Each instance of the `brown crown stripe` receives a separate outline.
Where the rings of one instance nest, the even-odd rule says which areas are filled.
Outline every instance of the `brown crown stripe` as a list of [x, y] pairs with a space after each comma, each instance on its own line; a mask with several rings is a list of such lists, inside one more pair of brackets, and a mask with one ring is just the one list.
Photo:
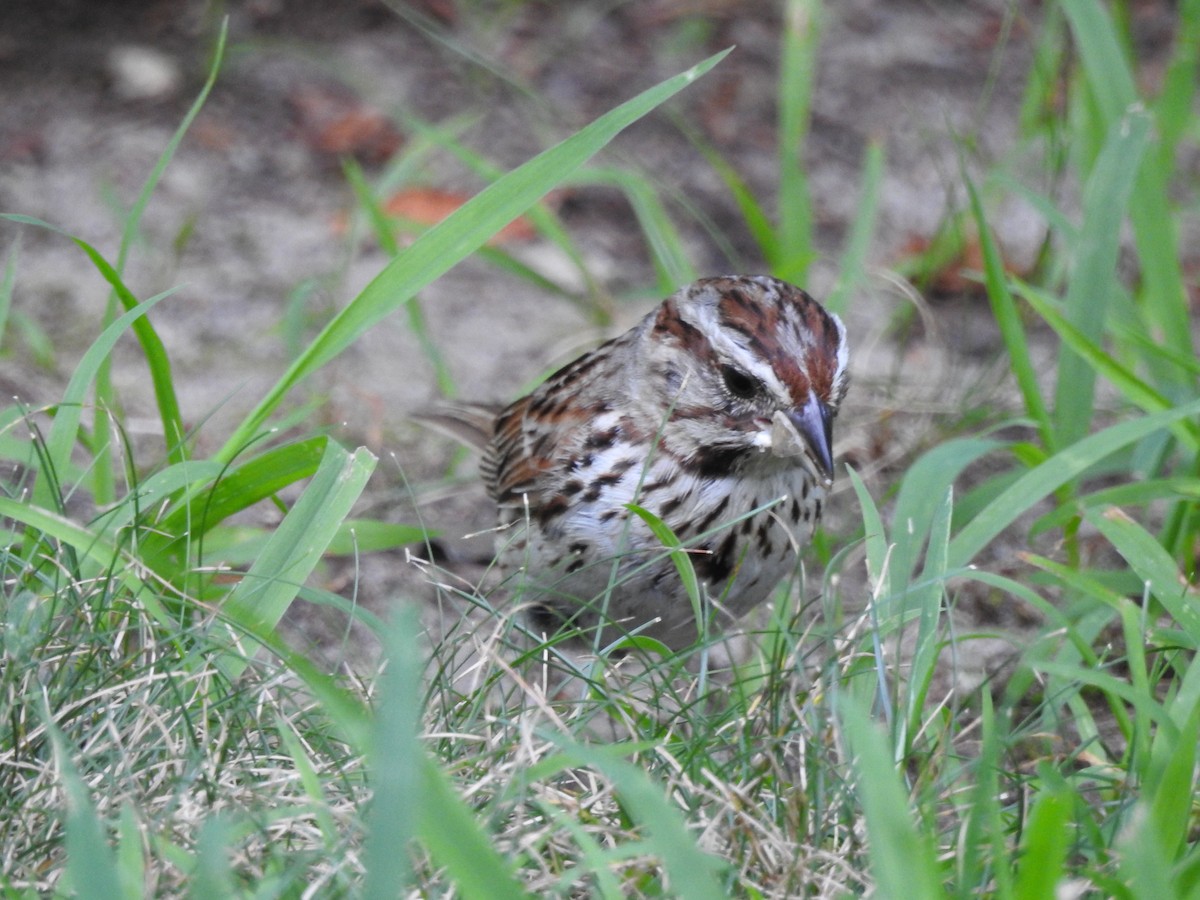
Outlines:
[[653, 329], [655, 334], [671, 336], [698, 361], [711, 361], [716, 357], [708, 340], [698, 328], [683, 319], [674, 300], [667, 300], [661, 306]]

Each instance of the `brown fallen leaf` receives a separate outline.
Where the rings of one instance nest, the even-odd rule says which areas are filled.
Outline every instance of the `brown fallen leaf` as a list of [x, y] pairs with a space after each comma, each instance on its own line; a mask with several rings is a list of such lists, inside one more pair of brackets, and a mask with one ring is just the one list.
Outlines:
[[[426, 227], [435, 225], [453, 213], [472, 197], [468, 194], [427, 187], [410, 187], [393, 194], [383, 205], [384, 211], [397, 222], [402, 231], [406, 223]], [[511, 222], [490, 239], [489, 245], [529, 241], [536, 237], [537, 231], [527, 217], [522, 216]]]
[[[978, 235], [972, 232], [964, 236], [961, 244], [942, 260], [937, 268], [924, 272], [924, 285], [926, 293], [932, 297], [942, 297], [983, 295], [984, 287], [970, 274], [981, 272], [984, 268], [983, 250]], [[899, 255], [902, 260], [922, 257], [931, 251], [933, 243], [930, 239], [922, 236], [912, 236], [903, 245]], [[1029, 267], [1014, 260], [1001, 248], [1003, 269], [1008, 273], [1022, 277], [1029, 276]]]
[[346, 93], [318, 85], [302, 85], [293, 90], [288, 98], [301, 138], [316, 153], [329, 156], [351, 156], [367, 164], [380, 164], [395, 154], [403, 144], [403, 138], [390, 119], [381, 112]]

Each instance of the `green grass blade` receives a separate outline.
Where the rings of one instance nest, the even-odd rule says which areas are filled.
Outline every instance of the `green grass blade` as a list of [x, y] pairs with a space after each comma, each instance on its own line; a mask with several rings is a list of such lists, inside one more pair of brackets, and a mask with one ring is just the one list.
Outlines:
[[1111, 508], [1103, 512], [1089, 510], [1084, 517], [1102, 533], [1149, 588], [1151, 592], [1192, 641], [1193, 647], [1200, 647], [1200, 593], [1189, 584], [1170, 555], [1152, 535], [1118, 509]]
[[235, 514], [315, 473], [331, 444], [326, 436], [318, 436], [271, 449], [235, 467], [222, 466], [216, 478], [209, 478], [214, 462], [199, 466], [193, 463], [184, 463], [163, 472], [163, 476], [178, 471], [183, 478], [194, 472], [188, 496], [179, 499], [174, 506], [155, 526], [155, 531], [146, 537], [145, 554], [148, 559], [175, 548], [178, 542], [190, 543]]
[[103, 822], [91, 801], [89, 792], [72, 759], [66, 741], [54, 723], [53, 713], [47, 706], [43, 711], [44, 723], [51, 742], [66, 801], [65, 842], [67, 857], [67, 876], [73, 889], [73, 895], [88, 900], [109, 900], [123, 896], [115, 858], [108, 843]]
[[770, 219], [743, 177], [713, 146], [685, 122], [680, 125], [687, 131], [689, 138], [705, 158], [729, 191], [742, 215], [747, 227], [768, 267], [774, 270], [780, 255], [778, 236]]
[[1051, 782], [1045, 784], [1033, 803], [1021, 843], [1021, 853], [1013, 895], [1018, 900], [1040, 900], [1056, 896], [1056, 886], [1065, 876], [1065, 865], [1069, 842], [1070, 817], [1073, 800], [1061, 785]]
[[844, 692], [838, 699], [839, 718], [853, 756], [852, 765], [870, 844], [869, 848], [875, 895], [882, 897], [904, 897], [910, 900], [932, 900], [946, 896], [941, 884], [942, 878], [932, 845], [915, 821], [890, 752], [890, 742], [870, 719], [865, 709]]
[[[183, 138], [204, 104], [216, 80], [224, 54], [228, 22], [223, 21], [219, 30], [207, 78], [199, 94], [168, 142], [125, 218], [115, 266], [110, 268], [99, 255], [84, 243], [75, 240], [88, 254], [109, 283], [111, 290], [105, 320], [114, 314], [114, 297], [128, 310], [137, 305], [136, 297], [124, 286], [122, 278], [130, 250], [136, 238], [144, 210]], [[165, 347], [148, 319], [142, 319], [135, 328], [135, 334], [145, 354], [162, 422], [168, 456], [174, 463], [186, 458], [185, 435]], [[93, 494], [96, 502], [105, 506], [115, 498], [115, 470], [120, 464], [112, 457], [109, 432], [102, 417], [118, 407], [111, 382], [110, 364], [107, 360], [102, 363], [95, 380], [96, 412], [92, 452], [95, 463], [93, 470]]]
[[88, 389], [92, 384], [101, 365], [121, 336], [159, 302], [169, 296], [169, 292], [149, 299], [110, 324], [91, 345], [73, 372], [57, 410], [46, 441], [47, 469], [36, 482], [32, 496], [32, 504], [46, 508], [54, 508], [60, 500], [56, 495], [51, 473], [68, 471], [71, 454], [78, 436], [80, 422]]
[[958, 856], [959, 864], [958, 883], [965, 888], [983, 883], [984, 870], [990, 870], [995, 880], [994, 897], [998, 900], [1009, 900], [1012, 896], [1012, 864], [999, 802], [1001, 763], [1000, 751], [1002, 742], [990, 691], [980, 691], [980, 746], [978, 755], [973, 764], [976, 772], [975, 785], [966, 809], [966, 820], [964, 824], [963, 850]]
[[659, 197], [654, 184], [642, 174], [618, 168], [604, 167], [587, 167], [565, 182], [572, 186], [606, 185], [620, 190], [631, 205], [647, 243], [652, 262], [658, 275], [658, 292], [671, 293], [681, 285], [696, 279], [697, 273], [691, 263], [683, 240]]
[[457, 891], [470, 900], [522, 900], [529, 897], [512, 874], [509, 866], [497, 852], [490, 837], [477, 824], [472, 813], [456, 794], [446, 775], [424, 753], [418, 758], [421, 769], [421, 798], [418, 808], [417, 835], [435, 861], [451, 873]]
[[[167, 456], [171, 462], [178, 462], [187, 458], [184, 427], [175, 390], [171, 367], [165, 347], [149, 319], [139, 318], [132, 323], [132, 330], [139, 342], [145, 355], [164, 433]], [[110, 285], [126, 310], [131, 311], [138, 307], [138, 300], [124, 284], [118, 271], [113, 267], [91, 246], [76, 238], [71, 238], [84, 251], [100, 273]], [[97, 376], [97, 402], [105, 402], [111, 406], [111, 397], [105, 401], [104, 392], [99, 386], [107, 376], [103, 366]], [[108, 502], [100, 499], [106, 492], [98, 489], [98, 502]], [[96, 447], [93, 452], [98, 456], [104, 451]]]
[[636, 504], [625, 504], [627, 508], [642, 520], [669, 553], [670, 558], [679, 575], [688, 597], [692, 605], [699, 634], [702, 638], [705, 630], [705, 617], [699, 583], [690, 555], [668, 525], [652, 513]]
[[220, 814], [206, 818], [200, 828], [196, 843], [195, 864], [189, 879], [189, 897], [198, 898], [236, 897], [233, 875], [229, 859], [234, 839], [230, 825]]
[[7, 258], [2, 279], [0, 279], [0, 348], [5, 347], [5, 337], [15, 281], [18, 255], [18, 247], [14, 244]]
[[229, 467], [210, 461], [193, 459], [169, 466], [138, 482], [135, 490], [117, 505], [97, 520], [107, 529], [114, 529], [138, 522], [149, 508], [173, 502], [178, 504], [180, 496], [218, 479]]
[[991, 540], [1025, 511], [1056, 490], [1111, 454], [1163, 428], [1168, 428], [1176, 421], [1200, 415], [1200, 400], [1176, 408], [1118, 424], [1067, 447], [1020, 478], [960, 530], [950, 543], [948, 568], [964, 567]]
[[1063, 60], [1068, 52], [1067, 41], [1063, 39], [1064, 23], [1060, 5], [1055, 4], [1047, 8], [1034, 40], [1032, 63], [1026, 76], [1026, 83], [1018, 117], [1022, 134], [1028, 136], [1040, 133], [1051, 132], [1061, 126], [1054, 112], [1062, 89], [1060, 72], [1063, 68]]
[[1193, 102], [1197, 89], [1197, 79], [1200, 74], [1200, 0], [1185, 0], [1178, 5], [1177, 22], [1172, 55], [1162, 82], [1162, 87], [1153, 107], [1156, 116], [1161, 144], [1159, 152], [1164, 163], [1173, 158], [1177, 144], [1190, 127], [1194, 127]]
[[[571, 262], [589, 296], [596, 297], [601, 291], [584, 257], [556, 215], [539, 203], [530, 207], [525, 214], [540, 234], [555, 244]], [[411, 116], [404, 116], [405, 126], [433, 144], [446, 148], [472, 170], [490, 182], [502, 177], [503, 171], [463, 144], [455, 133], [443, 123], [433, 125]], [[503, 265], [535, 283], [542, 277], [532, 270], [494, 248], [486, 246], [480, 250], [483, 256], [495, 264]], [[593, 308], [591, 312], [600, 320], [600, 324], [605, 324], [604, 313]], [[558, 285], [547, 285], [551, 292], [564, 293]], [[578, 299], [566, 294], [573, 302]]]
[[1134, 808], [1131, 826], [1118, 835], [1115, 847], [1119, 854], [1118, 859], [1124, 883], [1128, 886], [1126, 895], [1131, 900], [1195, 900], [1196, 892], [1184, 893], [1176, 890], [1171, 878], [1171, 861], [1159, 843], [1157, 836], [1142, 803]]
[[[639, 174], [620, 170], [604, 170], [603, 181], [619, 186], [630, 203], [647, 242], [652, 261], [658, 273], [660, 290], [666, 293], [696, 279], [697, 274], [689, 259], [683, 240], [650, 182]], [[584, 170], [583, 177], [594, 175], [593, 170]]]
[[[1153, 697], [1137, 690], [1125, 678], [1112, 675], [1102, 669], [1086, 667], [1077, 663], [1066, 663], [1048, 659], [1031, 661], [1033, 669], [1050, 676], [1057, 676], [1063, 684], [1071, 686], [1077, 698], [1081, 689], [1090, 686], [1106, 697], [1107, 702], [1118, 700], [1135, 708], [1135, 714], [1144, 718], [1156, 727], [1177, 728], [1168, 713]], [[1083, 744], [1087, 744], [1087, 736], [1081, 733], [1080, 739]], [[1076, 727], [1080, 727], [1080, 723], [1075, 723]]]
[[344, 520], [329, 545], [327, 553], [331, 555], [351, 555], [392, 550], [419, 543], [436, 536], [437, 532], [426, 529], [418, 525], [384, 522], [376, 520], [354, 518]]
[[835, 312], [843, 312], [847, 307], [849, 300], [865, 280], [867, 256], [875, 230], [884, 164], [884, 152], [881, 144], [876, 140], [868, 144], [864, 160], [858, 208], [840, 261], [837, 279], [825, 302], [826, 307]]
[[[1155, 333], [1174, 354], [1192, 354], [1188, 290], [1181, 262], [1182, 256], [1171, 194], [1176, 176], [1173, 165], [1174, 157], [1163, 159], [1157, 154], [1147, 154], [1140, 171], [1134, 194], [1130, 201], [1130, 217], [1141, 267], [1138, 295], [1149, 323], [1153, 323]], [[1150, 354], [1145, 360], [1164, 384], [1187, 384], [1187, 370], [1171, 367], [1169, 360]]]
[[[222, 612], [234, 622], [253, 632], [273, 630], [319, 560], [364, 487], [375, 463], [375, 457], [362, 448], [352, 454], [332, 442], [327, 445], [321, 464], [301, 496], [273, 533], [262, 553], [221, 605]], [[231, 680], [245, 669], [246, 657], [230, 652], [219, 658], [218, 665]]]
[[[395, 236], [395, 225], [389, 218], [367, 183], [360, 166], [352, 160], [343, 162], [343, 170], [359, 204], [365, 212], [373, 233], [380, 246], [390, 258], [399, 255], [400, 248]], [[442, 397], [451, 398], [457, 394], [452, 374], [444, 357], [429, 331], [423, 308], [418, 297], [414, 296], [406, 305], [409, 326], [420, 348], [433, 368], [435, 382]]]
[[1169, 859], [1174, 859], [1187, 848], [1192, 809], [1195, 801], [1195, 770], [1200, 729], [1200, 705], [1195, 705], [1182, 723], [1178, 734], [1168, 729], [1161, 729], [1155, 734], [1144, 792], [1150, 806], [1150, 821], [1157, 841]]
[[[131, 327], [145, 354], [163, 427], [168, 457], [174, 462], [186, 458], [185, 434], [169, 362], [165, 348], [149, 320], [139, 316], [132, 319]], [[80, 248], [119, 298], [128, 313], [139, 307], [139, 301], [125, 285], [118, 271], [91, 245], [42, 220], [20, 214], [0, 214], [0, 218], [45, 229], [66, 237]], [[104, 370], [104, 359], [88, 384], [101, 378]], [[152, 303], [172, 294], [178, 288], [174, 288], [158, 295], [146, 303]], [[93, 454], [99, 455], [104, 452], [103, 447], [96, 447]], [[110, 502], [98, 496], [96, 502]]]
[[847, 466], [847, 471], [860, 506], [864, 528], [864, 537], [867, 555], [868, 576], [873, 589], [879, 590], [888, 565], [889, 550], [886, 531], [879, 511], [862, 479], [852, 467]]
[[980, 438], [963, 438], [948, 441], [925, 452], [908, 468], [900, 487], [893, 515], [892, 551], [889, 567], [892, 593], [899, 595], [904, 592], [911, 579], [942, 498], [964, 469], [982, 457], [1006, 446], [1003, 442]]
[[612, 782], [622, 805], [632, 819], [644, 826], [647, 832], [646, 848], [661, 860], [663, 869], [670, 883], [670, 895], [697, 900], [717, 900], [728, 896], [715, 875], [724, 866], [721, 860], [702, 851], [677, 808], [665, 798], [663, 788], [639, 767], [618, 755], [630, 749], [619, 745], [601, 746], [572, 742], [563, 737], [551, 736], [565, 758], [571, 764], [595, 768]]
[[[1098, 342], [1105, 326], [1108, 307], [1114, 290], [1121, 229], [1131, 196], [1138, 164], [1148, 143], [1150, 132], [1150, 118], [1145, 112], [1133, 112], [1112, 126], [1084, 190], [1081, 233], [1074, 254], [1074, 266], [1064, 305], [1064, 315], [1069, 322], [1091, 341]], [[1054, 408], [1055, 447], [1062, 447], [1077, 440], [1087, 433], [1093, 414], [1095, 375], [1088, 363], [1067, 345], [1060, 350]]]
[[779, 172], [778, 213], [779, 217], [778, 238], [779, 258], [773, 261], [773, 275], [800, 284], [805, 283], [809, 267], [815, 258], [811, 201], [807, 176], [802, 155], [808, 132], [817, 53], [820, 37], [820, 19], [822, 7], [820, 0], [787, 0], [783, 12], [783, 36], [778, 90], [778, 166]]
[[[410, 846], [423, 805], [420, 788], [422, 750], [418, 741], [422, 711], [422, 652], [415, 639], [422, 627], [415, 606], [406, 603], [397, 610], [385, 633], [387, 666], [379, 682], [379, 701], [376, 711], [370, 756], [372, 799], [367, 818], [367, 836], [364, 847], [366, 875], [364, 894], [365, 900], [390, 900], [404, 893], [411, 882]], [[424, 814], [440, 817], [440, 812], [430, 810]]]
[[147, 583], [150, 573], [140, 560], [127, 553], [105, 537], [87, 530], [57, 513], [0, 496], [0, 517], [7, 518], [69, 547], [92, 564], [87, 574], [94, 577], [108, 572], [129, 591], [131, 596], [138, 597], [148, 610], [161, 624], [173, 625], [172, 621], [156, 597], [155, 585]]
[[223, 60], [228, 30], [228, 20], [223, 20], [218, 31], [205, 83], [159, 157], [154, 168], [141, 189], [126, 218], [116, 265], [117, 272], [123, 272], [130, 248], [135, 240], [142, 215], [166, 169], [187, 132], [204, 105], [216, 81]]
[[411, 299], [420, 290], [483, 245], [496, 232], [532, 206], [539, 198], [576, 170], [624, 129], [710, 70], [727, 54], [728, 50], [648, 90], [592, 122], [577, 133], [494, 182], [394, 258], [368, 286], [333, 318], [236, 430], [215, 458], [228, 462], [258, 435], [265, 422], [292, 388], [336, 356], [373, 325]]
[[[1168, 411], [1175, 404], [1141, 379], [1068, 321], [1054, 306], [1050, 298], [1031, 286], [1021, 285], [1021, 295], [1059, 336], [1064, 343], [1096, 372], [1120, 390], [1130, 402], [1147, 412]], [[1172, 430], [1193, 453], [1200, 451], [1200, 427], [1194, 421], [1183, 420], [1172, 426]]]
[[339, 835], [339, 828], [330, 811], [323, 780], [319, 775], [304, 741], [296, 731], [296, 726], [281, 715], [276, 714], [274, 725], [282, 747], [295, 769], [310, 803], [316, 823], [323, 837], [326, 850], [332, 850], [336, 846]]
[[919, 734], [922, 715], [925, 710], [926, 691], [934, 675], [941, 649], [937, 631], [947, 576], [947, 557], [953, 508], [953, 488], [948, 486], [930, 528], [928, 548], [920, 582], [912, 587], [909, 598], [905, 602], [905, 614], [913, 607], [919, 612], [918, 631], [910, 665], [910, 674], [905, 683], [908, 693], [907, 715], [908, 719], [908, 736]]
[[1034, 421], [1044, 447], [1049, 451], [1057, 449], [1051, 418], [1044, 401], [1030, 353], [1024, 327], [1008, 284], [1001, 253], [989, 226], [977, 188], [969, 177], [965, 177], [984, 261], [984, 281], [990, 304], [1004, 344], [1010, 358], [1014, 375], [1024, 403], [1026, 414]]
[[[1186, 285], [1180, 263], [1177, 231], [1171, 197], [1177, 142], [1190, 120], [1190, 104], [1195, 92], [1196, 48], [1200, 32], [1200, 4], [1193, 3], [1181, 13], [1174, 54], [1158, 100], [1153, 107], [1158, 143], [1136, 169], [1136, 188], [1128, 206], [1141, 265], [1139, 294], [1146, 312], [1164, 343], [1177, 352], [1191, 353]], [[1102, 112], [1102, 127], [1111, 128], [1138, 99], [1134, 76], [1111, 18], [1097, 0], [1070, 0], [1064, 4], [1079, 51], [1090, 92]], [[1181, 374], [1161, 365], [1151, 357], [1148, 364], [1162, 373], [1165, 382], [1181, 382]], [[1129, 171], [1135, 171], [1135, 159], [1129, 158]]]
[[1102, 111], [1106, 127], [1116, 123], [1138, 98], [1133, 75], [1111, 20], [1102, 4], [1094, 0], [1061, 0], [1061, 7], [1065, 12], [1095, 98]]
[[137, 817], [132, 804], [122, 804], [117, 833], [117, 857], [116, 862], [122, 890], [122, 896], [128, 900], [138, 900], [144, 896], [146, 872], [146, 861], [142, 846], [142, 837]]
[[366, 898], [390, 898], [399, 896], [410, 878], [409, 843], [414, 835], [438, 865], [445, 867], [458, 893], [467, 898], [514, 900], [528, 896], [475, 817], [456, 793], [446, 774], [428, 757], [418, 740], [421, 723], [422, 658], [415, 639], [421, 626], [415, 606], [402, 607], [382, 636], [388, 653], [388, 663], [380, 687], [380, 703], [366, 737], [374, 794], [368, 818]]

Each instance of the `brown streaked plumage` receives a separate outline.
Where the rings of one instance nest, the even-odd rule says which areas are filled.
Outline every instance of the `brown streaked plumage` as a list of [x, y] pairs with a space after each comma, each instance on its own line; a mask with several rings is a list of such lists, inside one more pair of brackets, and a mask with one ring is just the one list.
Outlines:
[[[629, 331], [560, 369], [537, 389], [503, 409], [493, 421], [481, 466], [484, 481], [499, 510], [498, 558], [519, 597], [533, 606], [536, 624], [547, 627], [567, 620], [585, 630], [605, 626], [604, 644], [628, 631], [650, 635], [679, 650], [703, 633], [673, 563], [646, 523], [627, 508], [634, 503], [663, 520], [686, 547], [710, 604], [712, 628], [719, 632], [767, 597], [788, 572], [818, 517], [833, 476], [831, 426], [847, 387], [847, 347], [843, 324], [801, 289], [769, 277], [722, 277], [701, 280], [676, 292]], [[478, 411], [458, 418], [460, 425], [479, 439], [486, 430], [487, 414]]]

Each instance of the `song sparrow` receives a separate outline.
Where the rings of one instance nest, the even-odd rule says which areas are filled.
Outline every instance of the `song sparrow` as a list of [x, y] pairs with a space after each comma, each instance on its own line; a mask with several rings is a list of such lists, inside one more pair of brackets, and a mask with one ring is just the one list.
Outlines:
[[531, 393], [495, 414], [453, 413], [461, 437], [464, 425], [485, 450], [481, 468], [488, 492], [499, 506], [498, 557], [503, 570], [520, 576], [537, 625], [553, 629], [565, 620], [586, 630], [606, 622], [606, 641], [628, 631], [653, 636], [675, 650], [693, 643], [702, 632], [680, 576], [660, 540], [627, 505], [636, 504], [666, 524], [685, 546], [711, 608], [713, 630], [718, 632], [765, 599], [787, 573], [818, 518], [833, 477], [831, 425], [847, 387], [847, 345], [843, 323], [799, 288], [770, 277], [717, 277], [681, 288], [630, 330], [560, 369]]

